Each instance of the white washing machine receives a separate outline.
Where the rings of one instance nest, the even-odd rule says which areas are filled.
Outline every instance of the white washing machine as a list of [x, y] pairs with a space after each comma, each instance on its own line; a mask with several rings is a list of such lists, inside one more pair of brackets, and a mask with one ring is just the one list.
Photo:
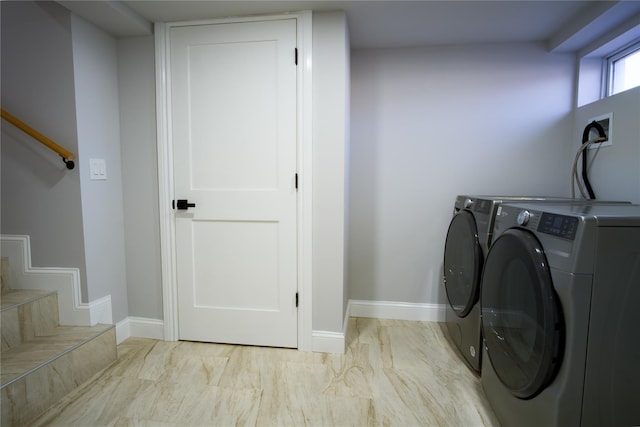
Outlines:
[[509, 426], [624, 426], [640, 425], [640, 251], [640, 205], [506, 204], [498, 208], [494, 230], [494, 240], [485, 263], [481, 287], [482, 328], [485, 341], [481, 382], [487, 397], [502, 425]]

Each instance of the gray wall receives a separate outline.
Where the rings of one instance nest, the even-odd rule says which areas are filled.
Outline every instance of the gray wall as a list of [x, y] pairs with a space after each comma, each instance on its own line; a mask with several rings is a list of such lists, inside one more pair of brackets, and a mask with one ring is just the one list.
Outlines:
[[572, 116], [575, 61], [571, 55], [548, 54], [542, 45], [528, 44], [453, 46], [395, 49], [357, 49], [352, 52], [351, 75], [352, 80], [349, 269], [350, 299], [423, 303], [445, 303], [445, 295], [441, 286], [443, 246], [455, 198], [459, 194], [540, 194], [568, 196], [570, 165], [568, 143], [573, 135]]
[[[120, 144], [116, 42], [112, 37], [53, 2], [2, 2], [2, 106], [76, 154], [76, 169], [68, 171], [58, 157], [3, 122], [2, 147], [2, 232], [8, 234], [25, 234], [31, 236], [33, 265], [44, 267], [74, 267], [81, 270], [81, 300], [86, 303], [110, 294], [114, 323], [129, 316], [126, 278]], [[106, 159], [108, 180], [92, 181], [89, 177], [89, 158]]]
[[[69, 12], [54, 2], [4, 2], [0, 3], [1, 13], [1, 98], [2, 108], [26, 122], [40, 132], [77, 155], [78, 151], [71, 24]], [[85, 253], [79, 168], [68, 171], [58, 155], [2, 120], [1, 167], [1, 231], [5, 234], [31, 235], [32, 263], [38, 267], [68, 267], [80, 269], [83, 301], [87, 301]]]
[[346, 267], [345, 256], [347, 191], [345, 184], [347, 177], [347, 152], [349, 144], [349, 44], [346, 17], [343, 12], [330, 13], [317, 13], [313, 15], [313, 192], [313, 330], [342, 332], [347, 300], [345, 296], [346, 288], [344, 272]]
[[640, 203], [640, 88], [635, 88], [583, 106], [577, 109], [575, 115], [575, 124], [572, 151], [576, 151], [580, 144], [585, 126], [594, 118], [606, 114], [613, 113], [612, 126], [612, 146], [603, 146], [600, 150], [588, 150], [589, 167], [589, 179], [597, 199], [616, 200], [626, 200], [636, 203]]
[[[123, 203], [123, 189], [120, 148], [120, 135], [118, 95], [117, 52], [115, 39], [82, 18], [72, 15], [73, 57], [79, 154], [78, 165], [80, 174], [88, 296], [89, 302], [110, 294], [112, 305], [113, 321], [117, 322], [126, 318], [128, 313], [124, 234]], [[106, 164], [106, 180], [90, 180], [90, 159], [103, 159]]]
[[129, 310], [129, 316], [156, 319], [163, 319], [158, 200], [158, 184], [155, 111], [155, 79], [154, 36], [127, 38], [118, 40], [118, 69], [120, 104], [121, 149], [124, 185], [123, 189], [125, 213], [125, 232]]

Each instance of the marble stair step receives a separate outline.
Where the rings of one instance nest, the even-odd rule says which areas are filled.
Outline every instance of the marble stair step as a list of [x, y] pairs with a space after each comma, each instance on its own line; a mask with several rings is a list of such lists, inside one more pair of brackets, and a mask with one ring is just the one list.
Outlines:
[[6, 290], [3, 290], [1, 297], [0, 311], [6, 311], [24, 304], [38, 300], [47, 296], [55, 294], [55, 291], [34, 290], [28, 289], [10, 289]]
[[60, 326], [49, 331], [46, 335], [34, 337], [15, 347], [2, 351], [1, 358], [1, 375], [0, 388], [3, 388], [36, 370], [69, 353], [114, 328], [114, 325], [99, 325], [89, 327], [81, 326]]
[[38, 335], [45, 335], [51, 330], [59, 326], [58, 302], [57, 295], [55, 291], [5, 289], [1, 296], [1, 303], [0, 312], [2, 324], [2, 351], [18, 346]]
[[2, 403], [2, 416], [0, 424], [4, 427], [29, 425], [31, 421], [74, 390], [113, 363], [117, 357], [115, 329], [113, 325], [99, 325], [93, 326], [62, 326], [50, 331], [47, 335], [35, 337], [14, 348], [3, 350], [0, 367], [2, 384], [0, 388]]

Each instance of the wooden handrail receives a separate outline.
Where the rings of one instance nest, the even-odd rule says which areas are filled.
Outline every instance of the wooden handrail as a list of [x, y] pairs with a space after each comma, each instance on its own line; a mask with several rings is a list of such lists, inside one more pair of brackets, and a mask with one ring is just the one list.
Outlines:
[[52, 140], [42, 134], [17, 118], [13, 116], [4, 110], [0, 108], [0, 116], [24, 132], [32, 137], [58, 154], [62, 157], [63, 161], [68, 169], [73, 169], [75, 165], [73, 161], [75, 157], [74, 154], [62, 147]]

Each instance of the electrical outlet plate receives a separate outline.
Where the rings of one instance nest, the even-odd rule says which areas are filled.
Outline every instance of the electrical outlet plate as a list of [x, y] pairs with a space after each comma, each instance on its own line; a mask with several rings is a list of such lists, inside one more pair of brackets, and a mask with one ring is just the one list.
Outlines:
[[[607, 136], [607, 140], [603, 142], [599, 143], [594, 143], [589, 146], [589, 149], [598, 149], [607, 146], [611, 146], [613, 141], [613, 112], [606, 114], [589, 119], [585, 126], [594, 121], [600, 124], [603, 128]], [[599, 137], [598, 133], [594, 128], [590, 132], [589, 139], [593, 139]]]

